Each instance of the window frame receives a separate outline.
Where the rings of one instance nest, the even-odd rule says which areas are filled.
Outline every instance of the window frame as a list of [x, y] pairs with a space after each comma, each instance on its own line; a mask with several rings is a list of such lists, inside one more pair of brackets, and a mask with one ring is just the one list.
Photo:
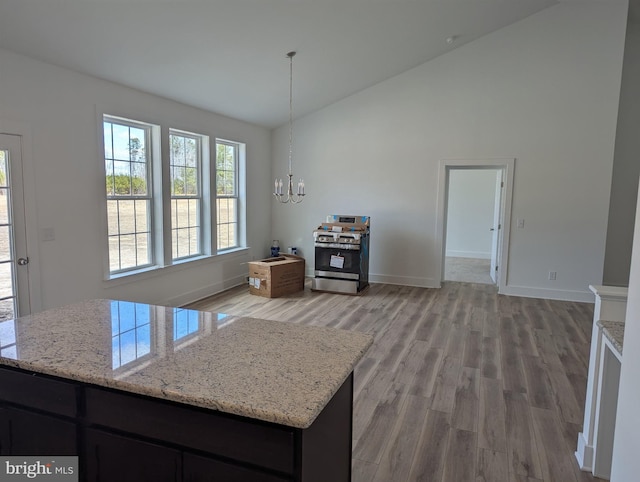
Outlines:
[[[168, 158], [169, 168], [169, 181], [170, 185], [169, 190], [170, 212], [172, 221], [170, 226], [171, 236], [170, 244], [171, 246], [171, 257], [172, 263], [177, 263], [201, 257], [207, 253], [205, 242], [206, 238], [205, 233], [210, 230], [210, 224], [206, 222], [206, 211], [205, 207], [206, 199], [205, 194], [208, 190], [207, 184], [204, 180], [205, 169], [204, 168], [205, 163], [203, 154], [205, 144], [209, 145], [206, 136], [173, 128], [170, 128], [168, 133], [169, 147], [169, 154]], [[196, 161], [197, 177], [196, 183], [197, 187], [197, 195], [183, 195], [175, 196], [173, 189], [173, 173], [171, 168], [175, 166], [172, 162], [172, 136], [188, 139], [193, 139], [196, 143], [196, 149], [197, 157]], [[180, 199], [183, 200], [196, 200], [198, 204], [197, 223], [197, 252], [183, 256], [173, 256], [174, 244], [173, 232], [183, 228], [173, 225], [173, 202]], [[178, 236], [176, 232], [176, 241]], [[190, 225], [187, 229], [191, 229]], [[178, 249], [176, 244], [175, 248]]]
[[[244, 212], [242, 200], [244, 197], [244, 177], [241, 172], [241, 167], [244, 163], [244, 145], [240, 142], [217, 138], [216, 140], [215, 153], [216, 157], [215, 162], [216, 171], [215, 176], [215, 203], [216, 207], [215, 212], [216, 215], [215, 224], [216, 229], [215, 244], [216, 253], [220, 254], [239, 249], [245, 245], [243, 233], [244, 231], [243, 226]], [[222, 145], [234, 148], [234, 195], [218, 195], [218, 165], [217, 154], [219, 145]], [[231, 223], [221, 223], [218, 216], [219, 212], [218, 203], [222, 199], [235, 199], [236, 207], [235, 220]], [[235, 245], [222, 248], [220, 248], [219, 243], [220, 226], [224, 224], [235, 224]]]
[[[107, 156], [105, 141], [105, 124], [108, 123], [142, 130], [145, 134], [144, 153], [146, 172], [146, 195], [119, 195], [106, 193], [105, 198], [106, 203], [107, 251], [107, 269], [110, 277], [116, 277], [127, 274], [151, 269], [157, 265], [157, 237], [155, 237], [157, 216], [155, 205], [157, 204], [154, 177], [155, 172], [153, 159], [154, 151], [153, 145], [154, 133], [158, 126], [148, 123], [122, 117], [104, 114], [102, 118], [102, 152], [104, 179], [103, 185], [106, 190], [106, 182], [109, 175], [106, 168]], [[147, 228], [148, 238], [147, 242], [148, 262], [129, 267], [122, 268], [122, 252], [119, 247], [119, 269], [111, 270], [111, 252], [109, 240], [113, 236], [109, 231], [109, 201], [134, 201], [145, 200], [147, 204]], [[113, 151], [113, 126], [111, 132], [111, 160], [114, 164], [117, 160]], [[135, 229], [134, 232], [129, 234], [138, 235]], [[115, 177], [115, 166], [112, 171]], [[117, 237], [124, 236], [120, 232]], [[114, 192], [115, 190], [115, 178], [114, 179]]]
[[[198, 129], [185, 129], [177, 123], [156, 120], [157, 116], [140, 114], [117, 106], [96, 105], [97, 153], [101, 175], [95, 185], [100, 192], [102, 215], [100, 243], [103, 247], [103, 282], [106, 288], [160, 276], [168, 271], [178, 271], [218, 262], [223, 259], [242, 255], [250, 250], [246, 242], [246, 144], [241, 141], [225, 140], [238, 147], [236, 156], [238, 211], [236, 218], [238, 235], [236, 247], [217, 251], [216, 156], [214, 148], [219, 139], [204, 130], [198, 133]], [[106, 187], [105, 139], [104, 120], [150, 126], [150, 139], [147, 154], [150, 165], [149, 181], [150, 185], [149, 192], [153, 194], [151, 232], [153, 264], [111, 273], [109, 258], [109, 237]], [[184, 133], [201, 137], [202, 237], [202, 251], [201, 255], [186, 258], [172, 259], [171, 202], [170, 157], [170, 132]]]

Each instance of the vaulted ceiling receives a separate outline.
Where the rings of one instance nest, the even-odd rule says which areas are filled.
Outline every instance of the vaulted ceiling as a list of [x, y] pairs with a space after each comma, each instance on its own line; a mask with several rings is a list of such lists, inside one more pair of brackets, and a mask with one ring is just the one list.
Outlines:
[[288, 116], [289, 65], [286, 53], [293, 50], [299, 52], [294, 60], [294, 116], [304, 115], [421, 64], [448, 51], [555, 4], [557, 0], [170, 0], [0, 0], [0, 47], [18, 53], [252, 123], [272, 127], [286, 123]]

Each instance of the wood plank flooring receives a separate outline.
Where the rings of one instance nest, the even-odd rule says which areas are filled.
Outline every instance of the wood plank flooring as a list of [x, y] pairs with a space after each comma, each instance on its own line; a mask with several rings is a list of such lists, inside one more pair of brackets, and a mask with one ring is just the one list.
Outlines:
[[579, 470], [574, 455], [578, 433], [582, 426], [593, 306], [589, 304], [500, 296], [493, 285], [446, 282], [440, 290], [375, 284], [359, 297], [306, 291], [273, 300], [250, 295], [246, 286], [239, 287], [190, 305], [194, 309], [304, 324], [327, 326], [370, 333], [375, 337], [374, 344], [355, 369], [353, 468], [353, 482], [394, 482], [415, 481], [438, 482], [574, 482], [601, 481]]

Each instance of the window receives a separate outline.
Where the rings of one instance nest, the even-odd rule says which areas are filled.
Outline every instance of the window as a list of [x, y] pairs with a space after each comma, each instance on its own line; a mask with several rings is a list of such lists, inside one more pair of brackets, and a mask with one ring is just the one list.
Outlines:
[[173, 260], [202, 255], [202, 215], [201, 140], [199, 136], [171, 131], [170, 138], [170, 165], [171, 187], [171, 221], [172, 255]]
[[118, 118], [104, 117], [104, 139], [109, 251], [109, 265], [111, 274], [153, 265], [152, 226], [152, 212], [153, 198], [150, 184], [151, 174], [151, 164], [149, 158], [149, 151], [151, 126]]
[[216, 141], [215, 160], [207, 136], [174, 128], [106, 114], [100, 116], [103, 130], [106, 192], [107, 235], [108, 241], [104, 263], [107, 278], [114, 279], [170, 266], [194, 261], [242, 248], [246, 245], [244, 221], [245, 144], [225, 140]]
[[219, 140], [216, 143], [216, 211], [217, 233], [217, 250], [221, 251], [239, 247], [239, 213], [238, 164], [240, 145], [232, 142]]

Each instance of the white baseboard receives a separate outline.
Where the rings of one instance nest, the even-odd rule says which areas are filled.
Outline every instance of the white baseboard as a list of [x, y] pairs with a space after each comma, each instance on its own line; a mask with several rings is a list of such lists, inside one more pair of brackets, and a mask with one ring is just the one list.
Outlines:
[[450, 250], [446, 250], [446, 257], [474, 258], [475, 259], [491, 259], [491, 252], [464, 251]]
[[508, 285], [501, 288], [499, 293], [505, 295], [556, 300], [564, 301], [585, 302], [594, 303], [595, 301], [594, 294], [590, 291], [557, 290], [549, 289]]
[[[536, 298], [556, 300], [595, 303], [594, 294], [589, 290], [584, 291], [562, 290], [554, 290], [550, 289], [508, 285], [500, 290], [500, 294], [512, 296], [518, 296], [530, 298]], [[374, 274], [369, 273], [369, 282], [428, 288], [440, 288], [442, 283], [438, 280], [433, 278]], [[314, 277], [314, 270], [308, 268], [305, 275], [310, 278]]]
[[593, 447], [588, 445], [584, 435], [581, 431], [578, 435], [577, 448], [575, 455], [580, 469], [583, 471], [591, 472], [593, 465], [593, 460], [594, 452]]
[[183, 306], [187, 304], [195, 302], [226, 290], [246, 283], [246, 275], [240, 275], [233, 278], [228, 279], [221, 282], [214, 283], [186, 293], [184, 293], [166, 300], [163, 304], [170, 306]]
[[431, 288], [440, 288], [442, 284], [438, 280], [431, 278], [401, 276], [396, 276], [373, 274], [369, 274], [369, 281], [373, 283], [379, 283], [399, 285], [416, 287]]

